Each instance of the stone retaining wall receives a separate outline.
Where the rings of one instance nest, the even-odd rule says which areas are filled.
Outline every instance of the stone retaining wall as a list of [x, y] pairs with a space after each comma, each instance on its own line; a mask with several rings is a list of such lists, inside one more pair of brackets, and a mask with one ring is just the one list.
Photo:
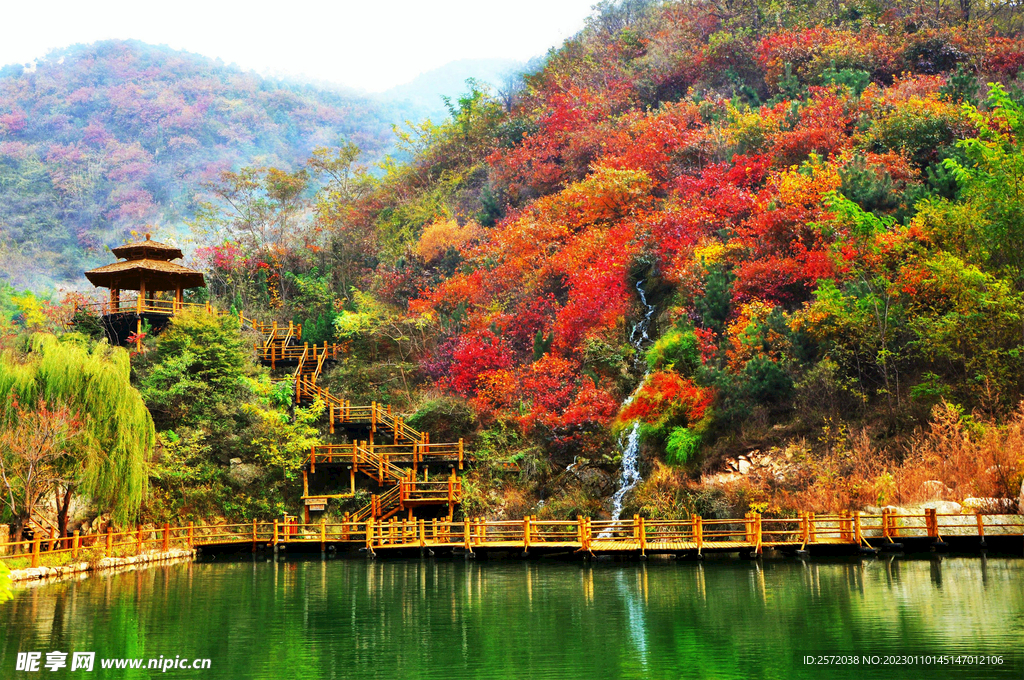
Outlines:
[[25, 581], [39, 579], [57, 578], [85, 572], [133, 566], [179, 559], [194, 557], [194, 550], [188, 549], [172, 549], [164, 552], [145, 553], [137, 556], [119, 557], [106, 557], [93, 564], [86, 562], [80, 562], [54, 567], [43, 566], [32, 568], [12, 570], [10, 576], [12, 581]]

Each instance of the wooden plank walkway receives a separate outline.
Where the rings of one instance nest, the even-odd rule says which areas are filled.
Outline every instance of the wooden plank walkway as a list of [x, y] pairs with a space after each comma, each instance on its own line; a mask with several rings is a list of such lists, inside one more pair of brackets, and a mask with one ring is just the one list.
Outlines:
[[840, 515], [805, 514], [794, 518], [766, 518], [753, 514], [734, 519], [705, 519], [696, 516], [679, 520], [646, 520], [640, 516], [618, 521], [597, 521], [581, 517], [575, 521], [526, 519], [510, 521], [368, 519], [338, 523], [298, 523], [293, 517], [267, 522], [134, 529], [51, 540], [39, 535], [29, 541], [0, 544], [0, 561], [29, 559], [34, 567], [51, 556], [67, 553], [76, 558], [83, 548], [99, 549], [110, 555], [139, 554], [150, 550], [186, 547], [214, 550], [319, 549], [361, 550], [372, 556], [405, 556], [430, 552], [434, 554], [507, 553], [531, 555], [556, 554], [641, 557], [651, 555], [699, 556], [710, 553], [745, 553], [758, 556], [766, 548], [852, 554], [882, 548], [923, 550], [951, 544], [960, 549], [977, 549], [996, 541], [1005, 549], [1024, 554], [1024, 515], [940, 514], [930, 510], [914, 515], [848, 513]]

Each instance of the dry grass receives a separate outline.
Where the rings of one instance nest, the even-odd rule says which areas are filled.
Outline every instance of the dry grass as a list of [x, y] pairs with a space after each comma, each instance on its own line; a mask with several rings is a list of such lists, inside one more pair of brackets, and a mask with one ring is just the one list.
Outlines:
[[852, 431], [842, 423], [827, 422], [815, 446], [803, 441], [793, 441], [784, 449], [772, 451], [773, 458], [781, 463], [782, 470], [758, 470], [722, 488], [735, 512], [757, 509], [770, 513], [787, 514], [797, 511], [834, 512], [888, 504], [912, 506], [931, 500], [950, 500], [962, 503], [968, 497], [1017, 499], [1024, 471], [1024, 403], [1004, 425], [981, 420], [976, 416], [965, 416], [950, 404], [941, 404], [934, 409], [929, 427], [911, 440], [902, 456], [873, 443], [866, 428]]

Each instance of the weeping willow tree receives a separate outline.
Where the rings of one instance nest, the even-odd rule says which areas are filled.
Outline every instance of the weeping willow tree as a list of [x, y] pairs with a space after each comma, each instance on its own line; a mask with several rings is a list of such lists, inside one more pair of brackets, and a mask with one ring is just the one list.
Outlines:
[[154, 424], [141, 395], [130, 383], [129, 354], [123, 349], [109, 346], [106, 342], [95, 343], [75, 334], [58, 337], [40, 333], [32, 336], [23, 352], [7, 351], [0, 355], [0, 427], [12, 428], [19, 405], [65, 406], [74, 410], [84, 426], [76, 440], [73, 454], [67, 457], [62, 495], [55, 488], [62, 533], [66, 533], [67, 508], [73, 493], [87, 495], [98, 508], [110, 512], [115, 522], [124, 523], [136, 517], [148, 490], [148, 463], [155, 443]]

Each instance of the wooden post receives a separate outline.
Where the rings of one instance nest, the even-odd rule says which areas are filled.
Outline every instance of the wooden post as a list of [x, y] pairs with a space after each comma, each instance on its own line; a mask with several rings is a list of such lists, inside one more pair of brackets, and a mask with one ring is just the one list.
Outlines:
[[326, 531], [325, 518], [322, 517], [320, 523], [320, 532], [321, 548], [321, 552], [325, 552], [326, 548]]
[[39, 557], [41, 541], [41, 534], [37, 531], [33, 537], [31, 560], [31, 567], [36, 569], [39, 565]]
[[979, 537], [983, 538], [985, 537], [984, 528], [983, 518], [980, 513], [976, 512], [976, 517], [977, 529]]
[[645, 518], [639, 515], [637, 516], [638, 524], [638, 528], [637, 526], [641, 555], [645, 554], [647, 544], [646, 535]]
[[279, 526], [278, 524], [279, 520], [275, 519], [273, 525], [273, 536], [272, 543], [275, 547], [279, 541]]
[[437, 518], [432, 518], [431, 535], [432, 542], [436, 542], [438, 534], [437, 531]]
[[73, 533], [71, 552], [72, 550], [72, 558], [75, 559], [78, 557], [80, 545], [80, 530], [75, 530]]
[[144, 539], [144, 529], [140, 526], [137, 532], [137, 555], [141, 555], [143, 551]]
[[164, 523], [163, 528], [163, 536], [162, 551], [166, 553], [169, 549], [170, 537], [170, 531], [168, 523]]
[[525, 552], [529, 550], [531, 542], [531, 516], [526, 516], [523, 521], [523, 540], [524, 544], [523, 548]]
[[760, 513], [756, 513], [756, 522], [755, 526], [756, 534], [756, 553], [761, 555], [762, 551], [762, 542], [763, 538], [762, 533], [762, 518]]
[[342, 540], [345, 541], [349, 540], [351, 528], [349, 524], [350, 520], [350, 513], [346, 512], [343, 516], [342, 536]]
[[467, 550], [472, 551], [471, 542], [471, 521], [467, 518], [464, 522], [464, 548]]
[[459, 439], [458, 454], [458, 468], [460, 471], [464, 469], [464, 442], [462, 438]]
[[106, 541], [105, 550], [108, 555], [111, 552], [113, 543], [112, 544], [113, 539], [112, 532], [112, 527], [108, 525], [106, 535]]
[[854, 517], [855, 539], [859, 546], [863, 541], [862, 529], [861, 520], [861, 511], [854, 511]]
[[815, 514], [812, 512], [807, 513], [808, 531], [808, 542], [812, 543], [816, 542], [816, 535]]
[[695, 543], [697, 544], [698, 554], [701, 552], [703, 545], [703, 534], [702, 517], [696, 514], [693, 518], [693, 528]]
[[890, 517], [890, 511], [887, 509], [883, 509], [882, 514], [882, 533], [883, 537], [891, 540]]
[[420, 547], [425, 547], [426, 543], [426, 539], [425, 520], [421, 519], [418, 521], [419, 526], [419, 543]]
[[933, 538], [938, 538], [938, 529], [936, 511], [934, 508], [929, 508], [925, 510], [925, 515], [928, 537]]
[[252, 551], [254, 554], [257, 550], [257, 522], [254, 518], [252, 526]]
[[[194, 546], [194, 523], [190, 522], [188, 526], [188, 536], [187, 540], [189, 549], [192, 549]], [[255, 526], [255, 519], [254, 521], [254, 528]]]

